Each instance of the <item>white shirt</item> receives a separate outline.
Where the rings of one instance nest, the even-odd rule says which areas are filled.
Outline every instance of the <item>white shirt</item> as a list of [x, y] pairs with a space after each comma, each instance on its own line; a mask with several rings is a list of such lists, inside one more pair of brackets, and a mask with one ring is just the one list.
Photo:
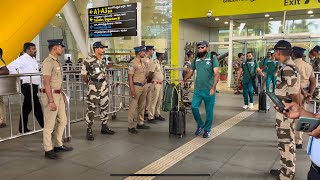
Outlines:
[[[10, 74], [24, 74], [29, 73], [27, 74], [34, 73], [39, 73], [39, 67], [37, 62], [34, 57], [32, 57], [26, 53], [23, 54], [23, 55], [19, 57], [8, 65], [8, 68], [10, 72]], [[32, 76], [32, 84], [39, 85], [41, 85], [41, 80], [40, 76]], [[30, 76], [24, 76], [26, 77], [21, 77], [22, 83], [22, 84], [29, 83], [30, 85]]]
[[311, 161], [317, 165], [319, 168], [320, 166], [320, 139], [317, 139], [313, 137], [310, 137], [309, 142], [309, 146], [308, 148]]

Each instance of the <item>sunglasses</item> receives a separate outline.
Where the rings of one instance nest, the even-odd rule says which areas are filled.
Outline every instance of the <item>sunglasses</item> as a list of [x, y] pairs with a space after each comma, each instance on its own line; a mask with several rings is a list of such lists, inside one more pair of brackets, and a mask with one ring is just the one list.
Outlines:
[[206, 47], [204, 46], [198, 46], [197, 49], [204, 49]]

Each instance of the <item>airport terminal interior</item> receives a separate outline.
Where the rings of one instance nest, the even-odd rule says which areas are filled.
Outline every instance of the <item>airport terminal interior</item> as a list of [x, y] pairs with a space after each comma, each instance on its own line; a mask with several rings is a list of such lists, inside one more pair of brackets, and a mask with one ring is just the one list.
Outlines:
[[[310, 95], [311, 99], [303, 108], [307, 111], [318, 113], [320, 100], [319, 70], [320, 34], [320, 2], [316, 0], [105, 0], [19, 0], [15, 1], [0, 1], [0, 12], [5, 26], [1, 28], [0, 46], [1, 50], [0, 77], [0, 180], [57, 180], [101, 180], [126, 179], [149, 180], [153, 179], [174, 180], [268, 180], [276, 179], [320, 180], [320, 159], [316, 162], [310, 154], [313, 137], [304, 132], [299, 144], [292, 139], [294, 145], [289, 153], [295, 151], [295, 170], [286, 178], [284, 174], [283, 155], [276, 131], [278, 116], [273, 102], [266, 94], [265, 78], [257, 75], [254, 81], [254, 101], [244, 105], [245, 86], [238, 79], [238, 67], [234, 66], [239, 59], [238, 55], [242, 53], [244, 57], [239, 64], [243, 69], [249, 52], [258, 65], [256, 73], [263, 69], [263, 61], [280, 51], [277, 44], [283, 40], [302, 51], [301, 58], [311, 69], [309, 73], [314, 80], [315, 93]], [[199, 97], [198, 80], [204, 70], [195, 68], [201, 49], [208, 47], [209, 64], [217, 62], [210, 71], [212, 79], [206, 84], [212, 84], [216, 74], [218, 82], [213, 92], [208, 90], [208, 96], [202, 98], [205, 103], [199, 105], [200, 115], [204, 121], [209, 113], [213, 113], [213, 120], [209, 130], [198, 126], [194, 98]], [[181, 83], [194, 66], [195, 74], [187, 82]], [[47, 123], [52, 115], [57, 116], [50, 132]], [[57, 110], [49, 110], [61, 95]], [[265, 108], [261, 109], [261, 94], [265, 95]], [[48, 142], [54, 141], [54, 150], [46, 149]], [[100, 101], [95, 105], [90, 104], [96, 95]], [[60, 144], [62, 152], [56, 152], [56, 144]], [[139, 57], [151, 60], [149, 66]], [[279, 174], [269, 173], [271, 169], [279, 170]], [[57, 134], [62, 135], [63, 146], [58, 139]], [[9, 74], [3, 74], [3, 68], [8, 68]], [[313, 177], [309, 174], [312, 169], [316, 171]], [[24, 58], [30, 58], [30, 62], [22, 62]], [[144, 82], [136, 81], [143, 76]], [[182, 129], [181, 133], [171, 133]], [[34, 68], [32, 72], [26, 68]], [[210, 101], [214, 97], [216, 103]], [[204, 105], [212, 106], [212, 110]], [[304, 89], [299, 87], [299, 93]], [[90, 107], [95, 110], [89, 112]]]

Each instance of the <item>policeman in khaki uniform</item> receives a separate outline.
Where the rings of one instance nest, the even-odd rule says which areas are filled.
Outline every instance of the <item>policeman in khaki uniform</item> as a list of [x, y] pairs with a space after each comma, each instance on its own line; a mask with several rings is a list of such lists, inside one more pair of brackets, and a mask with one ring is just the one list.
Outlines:
[[[43, 62], [42, 66], [42, 70], [44, 85], [44, 89], [41, 90], [42, 94], [41, 95], [42, 104], [44, 109], [44, 115], [45, 119], [43, 133], [43, 142], [45, 153], [45, 157], [51, 159], [57, 159], [57, 155], [56, 152], [64, 152], [73, 150], [73, 147], [68, 147], [63, 145], [63, 133], [66, 126], [67, 120], [66, 112], [65, 107], [65, 100], [62, 92], [63, 72], [61, 66], [60, 60], [58, 57], [62, 55], [64, 50], [64, 46], [61, 39], [54, 39], [52, 40], [48, 40], [49, 55]], [[52, 137], [54, 140], [54, 147], [53, 149]]]
[[[296, 149], [294, 139], [294, 132], [295, 134], [294, 125], [294, 119], [291, 119], [276, 111], [276, 129], [278, 140], [278, 147], [280, 154], [280, 170], [273, 169], [269, 172], [277, 178], [275, 179], [286, 180], [292, 180], [295, 175], [295, 170], [296, 152], [295, 154]], [[296, 69], [296, 66], [294, 62], [290, 57], [291, 53], [291, 44], [285, 40], [281, 40], [275, 45], [274, 50], [275, 50], [274, 55], [277, 60], [282, 63], [281, 67], [278, 74], [277, 79], [275, 94], [280, 98], [290, 98], [294, 102], [299, 104], [300, 82], [300, 76]]]
[[148, 89], [146, 74], [147, 70], [146, 69], [145, 63], [141, 62], [143, 57], [144, 59], [146, 50], [145, 46], [134, 47], [136, 58], [132, 60], [129, 66], [129, 73], [128, 71], [129, 76], [130, 96], [131, 96], [130, 101], [128, 115], [128, 121], [129, 125], [128, 130], [130, 133], [134, 134], [138, 133], [134, 126], [134, 115], [136, 111], [137, 107], [138, 109], [138, 120], [137, 129], [149, 129], [150, 127], [145, 125], [144, 123], [144, 119], [145, 107], [146, 99], [147, 87]]
[[93, 44], [94, 55], [87, 58], [83, 63], [81, 72], [82, 78], [84, 82], [88, 83], [88, 88], [89, 88], [87, 96], [87, 102], [88, 106], [86, 116], [87, 132], [86, 136], [88, 140], [94, 140], [94, 136], [92, 130], [92, 126], [94, 121], [94, 117], [97, 106], [99, 103], [101, 110], [101, 122], [102, 120], [101, 129], [101, 134], [107, 134], [111, 135], [115, 133], [115, 132], [109, 129], [107, 125], [108, 115], [109, 96], [109, 92], [106, 79], [107, 75], [106, 68], [107, 70], [107, 63], [104, 57], [105, 48], [109, 47], [104, 45], [98, 41]]
[[[0, 128], [2, 128], [6, 127], [6, 107], [2, 96], [0, 96]], [[9, 71], [4, 60], [2, 58], [3, 52], [1, 48], [0, 49], [0, 76], [3, 75], [9, 75]]]
[[[313, 69], [311, 65], [302, 59], [304, 54], [305, 49], [300, 47], [293, 47], [292, 54], [291, 56], [295, 63], [300, 75], [301, 93], [300, 99], [301, 105], [304, 109], [308, 109], [308, 104], [311, 99], [316, 87], [316, 81]], [[302, 139], [303, 132], [299, 131], [295, 131], [295, 138], [296, 148], [298, 149], [302, 149], [303, 147], [303, 137]]]
[[[146, 74], [148, 75], [150, 70], [150, 66], [153, 62], [152, 57], [154, 53], [154, 46], [144, 46], [146, 47], [146, 51], [145, 56], [142, 60], [146, 67]], [[149, 82], [147, 85], [146, 99], [145, 112], [145, 117], [148, 117], [150, 105], [151, 103], [151, 99], [150, 88], [151, 84]], [[153, 124], [157, 122], [149, 119], [148, 122]]]
[[157, 59], [152, 63], [151, 64], [149, 70], [149, 78], [152, 79], [150, 88], [151, 102], [149, 108], [149, 120], [153, 121], [156, 120], [165, 121], [165, 117], [164, 119], [160, 114], [162, 101], [163, 91], [163, 82], [164, 78], [163, 67], [161, 64], [164, 59], [164, 56], [165, 52], [163, 51], [157, 51], [156, 53]]

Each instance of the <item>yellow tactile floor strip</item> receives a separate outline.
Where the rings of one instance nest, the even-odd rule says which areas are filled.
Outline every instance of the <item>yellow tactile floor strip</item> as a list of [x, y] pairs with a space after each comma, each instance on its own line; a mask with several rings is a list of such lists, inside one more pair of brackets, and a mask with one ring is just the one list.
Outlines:
[[[252, 115], [255, 111], [244, 111], [233, 117], [227, 120], [221, 124], [213, 128], [212, 129], [212, 133], [210, 137], [210, 138], [205, 139], [200, 136], [195, 138], [166, 155], [150, 164], [137, 172], [134, 174], [160, 174], [162, 173], [183, 159], [210, 141], [229, 129], [243, 120], [248, 117]], [[145, 177], [139, 176], [141, 177], [129, 177], [125, 179], [128, 180], [150, 180], [156, 177], [152, 176], [153, 177]], [[256, 104], [254, 110], [258, 110], [257, 109], [258, 106]]]

